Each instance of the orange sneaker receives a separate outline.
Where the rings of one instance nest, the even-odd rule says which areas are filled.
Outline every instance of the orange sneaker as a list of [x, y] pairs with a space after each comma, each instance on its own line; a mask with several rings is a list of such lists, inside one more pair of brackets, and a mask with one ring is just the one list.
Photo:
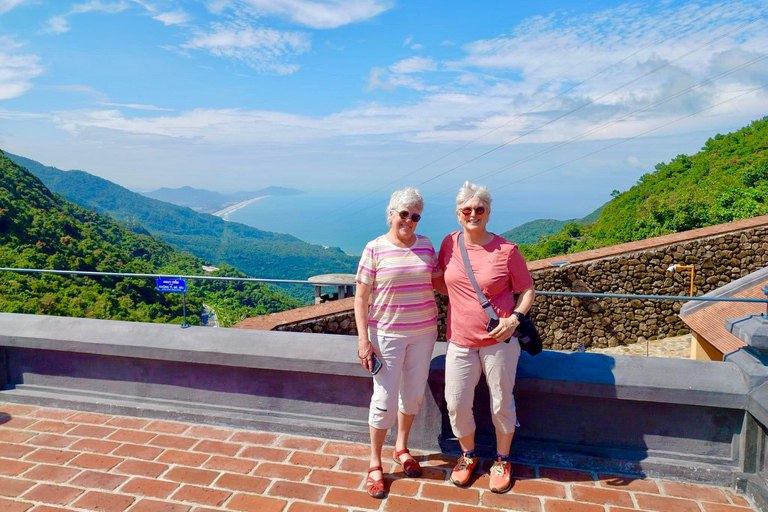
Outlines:
[[511, 463], [498, 457], [491, 468], [490, 473], [490, 480], [489, 487], [492, 492], [497, 493], [507, 493], [512, 487], [512, 476]]
[[467, 457], [466, 455], [462, 454], [459, 458], [451, 474], [450, 480], [455, 486], [464, 487], [468, 485], [470, 480], [471, 475], [478, 462], [477, 457]]

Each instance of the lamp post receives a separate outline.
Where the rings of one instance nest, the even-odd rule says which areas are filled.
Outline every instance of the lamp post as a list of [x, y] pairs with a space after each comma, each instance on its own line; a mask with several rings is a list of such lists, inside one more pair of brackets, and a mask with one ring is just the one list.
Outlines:
[[690, 296], [694, 296], [694, 279], [695, 271], [693, 265], [685, 265], [673, 264], [667, 268], [667, 272], [674, 272], [680, 270], [691, 270], [690, 283]]

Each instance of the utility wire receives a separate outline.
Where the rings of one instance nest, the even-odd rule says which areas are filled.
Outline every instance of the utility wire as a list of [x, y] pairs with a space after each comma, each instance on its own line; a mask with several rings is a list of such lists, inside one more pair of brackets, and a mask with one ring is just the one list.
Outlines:
[[[411, 176], [456, 153], [528, 114], [560, 97], [636, 55], [649, 48], [658, 45], [679, 34], [679, 31], [710, 15], [725, 5], [725, 2], [717, 5], [712, 9], [704, 14], [687, 22], [676, 29], [672, 34], [654, 42], [648, 44], [607, 67], [595, 73], [589, 77], [571, 86], [545, 101], [518, 115], [506, 122], [475, 138], [410, 172], [382, 186], [347, 203], [342, 207], [329, 211], [328, 216], [348, 208], [350, 204], [354, 204], [383, 190], [402, 180]], [[484, 101], [474, 106], [457, 118], [462, 118], [475, 109], [489, 102], [501, 93], [497, 93]], [[565, 71], [541, 84], [534, 90], [534, 94], [540, 91], [544, 86], [565, 74]], [[501, 42], [485, 53], [486, 57], [502, 47], [505, 42]], [[594, 57], [590, 56], [573, 67], [577, 67]], [[380, 168], [383, 162], [378, 165], [373, 169]], [[640, 29], [631, 35], [634, 35], [644, 29]], [[540, 69], [546, 64], [542, 64], [536, 70]], [[426, 180], [423, 184], [433, 180]], [[359, 211], [364, 211], [369, 208], [365, 208]], [[435, 176], [440, 177], [446, 173]], [[450, 169], [447, 173], [455, 169]]]
[[766, 16], [767, 12], [743, 24], [738, 26], [715, 38], [667, 62], [650, 70], [622, 85], [613, 89], [608, 92], [588, 101], [581, 105], [557, 117], [489, 150], [443, 172], [417, 184], [419, 186], [430, 182], [502, 148], [540, 129], [556, 122], [616, 92], [621, 89], [665, 68], [674, 63], [720, 40]]
[[[755, 64], [768, 58], [768, 55], [763, 55], [752, 60], [730, 69], [697, 84], [677, 92], [654, 103], [631, 112], [599, 126], [533, 154], [479, 176], [472, 179], [475, 181], [497, 175], [519, 165], [554, 151], [564, 146], [630, 118], [638, 114], [652, 109], [658, 106], [678, 98], [693, 91]], [[433, 199], [445, 195], [451, 188], [442, 191], [431, 197]], [[753, 91], [749, 88], [748, 92]]]
[[768, 83], [761, 86], [753, 88], [743, 93], [700, 110], [674, 120], [642, 133], [624, 139], [615, 143], [573, 159], [566, 162], [527, 176], [501, 186], [494, 188], [497, 190], [508, 187], [534, 177], [538, 176], [601, 152], [637, 138], [644, 136], [655, 131], [666, 127], [701, 113], [760, 90], [768, 87]]
[[[432, 181], [481, 158], [518, 140], [540, 129], [576, 112], [617, 91], [667, 67], [672, 64], [701, 50], [765, 17], [768, 13], [766, 12], [749, 20], [746, 22], [700, 45], [657, 67], [650, 70], [618, 87], [615, 88], [608, 92], [588, 101], [580, 106], [573, 109], [508, 141], [447, 170], [417, 184], [417, 187], [423, 185]], [[353, 215], [370, 209], [384, 203], [386, 201], [379, 201], [361, 209], [353, 213]]]

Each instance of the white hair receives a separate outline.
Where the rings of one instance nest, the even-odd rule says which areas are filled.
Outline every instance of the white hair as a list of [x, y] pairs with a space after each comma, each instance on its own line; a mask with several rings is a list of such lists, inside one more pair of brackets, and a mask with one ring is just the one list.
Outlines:
[[386, 218], [387, 226], [391, 226], [392, 222], [389, 215], [389, 211], [397, 211], [403, 207], [416, 207], [421, 210], [423, 210], [423, 198], [419, 190], [412, 187], [406, 187], [406, 188], [393, 192], [390, 198], [389, 203], [386, 209]]
[[487, 207], [491, 206], [492, 199], [487, 187], [483, 185], [479, 185], [466, 181], [460, 188], [457, 196], [456, 197], [457, 208], [470, 199], [476, 197], [482, 201]]

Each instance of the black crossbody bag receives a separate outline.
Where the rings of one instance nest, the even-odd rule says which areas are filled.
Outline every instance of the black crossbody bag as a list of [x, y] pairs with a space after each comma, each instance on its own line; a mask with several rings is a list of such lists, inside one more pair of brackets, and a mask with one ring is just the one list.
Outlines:
[[[479, 302], [489, 318], [489, 322], [487, 328], [489, 332], [499, 324], [499, 318], [489, 301], [482, 291], [477, 282], [474, 275], [464, 242], [463, 233], [460, 232], [458, 236], [458, 243], [466, 271], [470, 281], [477, 295]], [[530, 317], [530, 313], [526, 313], [512, 336], [517, 337], [522, 349], [533, 356], [541, 352], [543, 348], [543, 343]], [[503, 341], [508, 344], [511, 338]]]

